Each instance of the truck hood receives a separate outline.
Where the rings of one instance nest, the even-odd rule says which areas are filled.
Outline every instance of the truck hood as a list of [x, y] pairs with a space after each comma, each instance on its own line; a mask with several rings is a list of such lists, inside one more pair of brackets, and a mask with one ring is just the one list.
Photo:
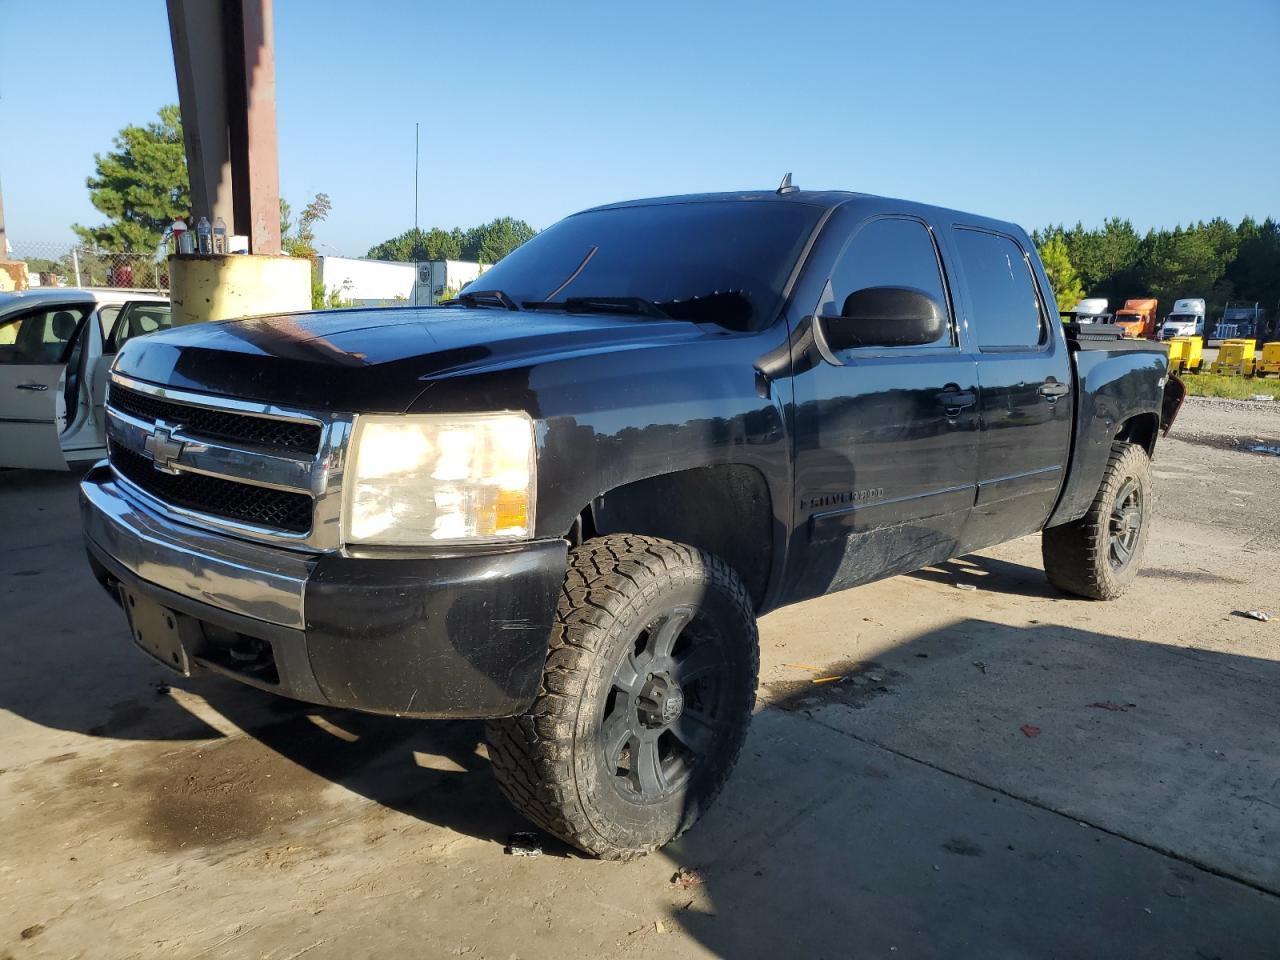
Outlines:
[[627, 316], [477, 309], [398, 308], [352, 309], [259, 317], [184, 326], [128, 341], [113, 367], [121, 374], [153, 383], [243, 399], [311, 409], [360, 412], [402, 412], [437, 378], [483, 373], [559, 359], [670, 345], [724, 334], [689, 322]]

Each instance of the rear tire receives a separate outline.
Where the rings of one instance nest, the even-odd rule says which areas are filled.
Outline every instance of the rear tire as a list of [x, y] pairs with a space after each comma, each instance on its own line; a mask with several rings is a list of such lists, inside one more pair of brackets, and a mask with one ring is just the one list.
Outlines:
[[1099, 491], [1085, 516], [1073, 522], [1045, 529], [1042, 535], [1042, 557], [1047, 578], [1061, 590], [1091, 599], [1110, 600], [1121, 596], [1137, 576], [1150, 525], [1153, 496], [1149, 457], [1140, 445], [1115, 441]]
[[752, 599], [739, 577], [721, 559], [691, 547], [649, 537], [613, 535], [589, 541], [571, 552], [539, 695], [524, 715], [488, 722], [487, 733], [492, 764], [501, 790], [512, 805], [541, 828], [588, 853], [607, 859], [626, 859], [657, 849], [687, 830], [710, 805], [730, 775], [742, 745], [753, 709], [758, 671], [758, 639]]

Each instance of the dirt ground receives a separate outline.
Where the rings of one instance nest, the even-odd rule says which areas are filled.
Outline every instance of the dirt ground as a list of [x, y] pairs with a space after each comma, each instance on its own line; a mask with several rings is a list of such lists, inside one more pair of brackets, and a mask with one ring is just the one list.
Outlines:
[[131, 647], [122, 616], [90, 579], [79, 544], [73, 477], [28, 473], [0, 474], [0, 644], [0, 960], [24, 958], [573, 957], [1280, 957], [1280, 619], [1264, 624], [1238, 614], [1255, 608], [1280, 613], [1280, 454], [1280, 406], [1193, 401], [1155, 459], [1159, 499], [1143, 577], [1125, 599], [1104, 605], [1062, 596], [1043, 581], [1036, 536], [921, 572], [780, 611], [762, 621], [763, 665], [759, 710], [739, 768], [713, 813], [671, 849], [627, 865], [589, 861], [549, 839], [537, 860], [503, 855], [503, 842], [523, 825], [497, 795], [477, 723], [414, 723], [282, 702], [220, 679], [176, 680]]

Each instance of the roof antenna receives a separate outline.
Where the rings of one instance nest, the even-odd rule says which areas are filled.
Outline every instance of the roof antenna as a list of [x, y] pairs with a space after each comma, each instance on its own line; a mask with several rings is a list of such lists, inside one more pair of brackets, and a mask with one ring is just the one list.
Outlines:
[[782, 195], [797, 191], [799, 188], [793, 185], [791, 181], [792, 173], [788, 171], [783, 178], [779, 186], [776, 191], [777, 194]]

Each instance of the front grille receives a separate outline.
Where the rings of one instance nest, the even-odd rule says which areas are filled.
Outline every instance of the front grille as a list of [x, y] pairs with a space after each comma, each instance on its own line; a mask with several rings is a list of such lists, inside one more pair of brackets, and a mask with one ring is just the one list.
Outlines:
[[306, 494], [281, 491], [200, 474], [185, 472], [170, 474], [157, 470], [151, 460], [112, 441], [109, 446], [110, 461], [115, 470], [139, 488], [169, 504], [239, 522], [304, 534], [310, 530], [312, 519], [312, 499]]
[[313, 455], [319, 451], [321, 440], [321, 427], [317, 424], [300, 423], [206, 408], [173, 402], [136, 391], [111, 383], [107, 403], [121, 412], [149, 421], [162, 420], [171, 425], [179, 425], [190, 435], [272, 449], [281, 449]]

